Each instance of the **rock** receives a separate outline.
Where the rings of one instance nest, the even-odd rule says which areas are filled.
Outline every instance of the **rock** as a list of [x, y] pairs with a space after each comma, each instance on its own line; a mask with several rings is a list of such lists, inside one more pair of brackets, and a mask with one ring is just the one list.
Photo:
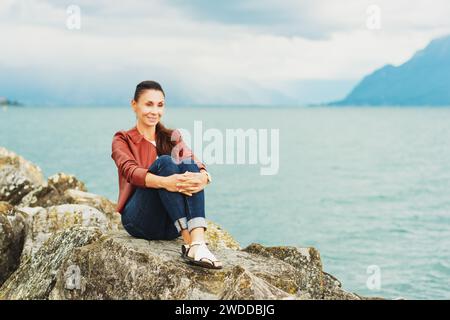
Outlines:
[[19, 204], [22, 198], [36, 187], [44, 183], [44, 180], [41, 169], [18, 155], [0, 146], [0, 201], [6, 201], [14, 205]]
[[116, 213], [115, 206], [116, 208], [116, 204], [104, 197], [95, 194], [82, 191], [74, 189], [69, 189], [65, 191], [64, 196], [66, 203], [79, 204], [84, 204], [89, 206], [94, 207], [108, 215]]
[[[211, 270], [187, 264], [180, 256], [181, 239], [170, 241], [148, 241], [131, 237], [122, 230], [104, 236], [89, 245], [74, 249], [61, 266], [56, 277], [56, 283], [49, 295], [49, 299], [293, 299], [324, 298], [324, 287], [320, 277], [311, 276], [304, 270], [314, 270], [322, 264], [315, 258], [308, 261], [304, 253], [310, 248], [300, 249], [288, 248], [283, 252], [290, 252], [297, 250], [297, 258], [295, 263], [289, 263], [277, 257], [251, 252], [254, 245], [246, 250], [236, 250], [228, 248], [216, 249], [215, 253], [224, 263], [223, 269]], [[274, 252], [276, 248], [266, 248], [259, 246], [260, 252]], [[74, 284], [68, 287], [67, 283]], [[308, 266], [302, 264], [313, 264]]]
[[64, 194], [65, 203], [72, 204], [82, 204], [90, 206], [95, 208], [102, 212], [106, 215], [108, 219], [120, 228], [124, 228], [121, 223], [121, 218], [120, 214], [116, 210], [116, 204], [103, 196], [74, 189], [67, 189]]
[[273, 285], [262, 279], [257, 277], [253, 274], [241, 266], [237, 265], [229, 272], [225, 280], [224, 287], [225, 288], [219, 298], [223, 300], [254, 299], [262, 300], [261, 299], [267, 300], [272, 299], [293, 299], [295, 297], [281, 290]]
[[0, 287], [9, 276], [12, 273], [16, 270], [19, 265], [22, 251], [24, 244], [26, 229], [25, 219], [24, 219], [23, 215], [16, 211], [13, 206], [12, 206], [6, 202], [0, 202]]
[[28, 207], [46, 207], [68, 203], [64, 193], [71, 188], [77, 191], [87, 191], [85, 185], [74, 176], [63, 173], [58, 173], [48, 178], [46, 183], [36, 187], [23, 198], [19, 206]]
[[343, 289], [340, 281], [328, 273], [324, 272], [319, 252], [314, 248], [304, 248], [289, 246], [283, 246], [265, 247], [259, 244], [252, 244], [242, 250], [249, 252], [263, 255], [263, 256], [276, 258], [290, 264], [299, 270], [302, 274], [303, 283], [299, 286], [314, 299], [339, 300], [361, 300], [360, 296], [348, 292]]
[[323, 289], [324, 287], [323, 295], [323, 299], [330, 300], [359, 300], [363, 298], [358, 295], [345, 291], [342, 287], [341, 283], [338, 279], [331, 275], [323, 271], [324, 276], [323, 279]]
[[259, 244], [252, 243], [242, 251], [261, 255], [265, 257], [278, 259], [295, 267], [301, 273], [299, 288], [302, 292], [316, 299], [322, 299], [324, 291], [323, 284], [323, 278], [322, 265], [319, 252], [314, 248], [304, 248], [284, 246], [270, 247], [265, 247]]
[[240, 250], [241, 248], [240, 244], [225, 230], [217, 224], [207, 219], [207, 230], [205, 234], [205, 239], [208, 243], [208, 245], [211, 249], [222, 248], [227, 248], [236, 250]]
[[[88, 246], [77, 248], [66, 260], [58, 273], [56, 284], [51, 294], [51, 299], [218, 299], [222, 297], [232, 297], [237, 299], [286, 298], [295, 298], [298, 291], [299, 273], [294, 267], [278, 259], [269, 259], [263, 256], [226, 248], [216, 249], [216, 254], [226, 264], [222, 270], [211, 270], [186, 264], [180, 255], [181, 238], [174, 241], [148, 241], [130, 237], [124, 230], [109, 234]], [[75, 265], [80, 275], [78, 288], [67, 289], [65, 285], [71, 274], [65, 271]]]
[[86, 245], [98, 239], [102, 236], [100, 229], [93, 227], [82, 227], [77, 226], [55, 233], [36, 253], [35, 257], [22, 262], [19, 268], [7, 280], [0, 289], [0, 300], [11, 299], [47, 299], [55, 283], [56, 275], [65, 259], [70, 255], [74, 248]]
[[45, 242], [34, 255], [32, 259], [28, 258], [0, 289], [0, 299], [167, 299], [171, 300], [186, 299], [361, 299], [357, 296], [346, 292], [339, 285], [328, 284], [328, 275], [321, 270], [320, 258], [314, 248], [282, 247], [265, 247], [258, 244], [253, 244], [242, 250], [220, 247], [213, 252], [223, 261], [223, 268], [219, 270], [206, 269], [186, 263], [180, 255], [181, 238], [170, 241], [149, 241], [131, 237], [123, 229], [105, 234], [98, 228], [75, 226], [56, 233]]
[[17, 209], [26, 215], [26, 223], [29, 225], [22, 255], [22, 260], [31, 255], [32, 256], [53, 233], [74, 226], [90, 226], [97, 227], [104, 232], [112, 230], [118, 230], [119, 226], [116, 222], [109, 219], [106, 215], [95, 208], [86, 205], [70, 204], [65, 204], [46, 208], [38, 207], [33, 208], [27, 207], [21, 207]]

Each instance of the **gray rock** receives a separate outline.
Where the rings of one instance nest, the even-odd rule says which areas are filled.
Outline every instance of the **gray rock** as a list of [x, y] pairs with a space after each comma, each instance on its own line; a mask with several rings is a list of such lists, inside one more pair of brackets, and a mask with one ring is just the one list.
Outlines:
[[47, 182], [37, 186], [25, 196], [22, 199], [19, 205], [25, 207], [45, 207], [54, 206], [60, 204], [70, 203], [66, 197], [65, 192], [70, 189], [78, 191], [86, 191], [86, 188], [83, 182], [79, 181], [75, 176], [62, 173], [58, 173], [48, 178]]
[[205, 234], [205, 239], [208, 243], [208, 245], [211, 249], [226, 248], [236, 250], [240, 250], [241, 248], [240, 244], [225, 230], [220, 226], [212, 221], [207, 219], [207, 230]]
[[0, 287], [7, 278], [16, 270], [19, 265], [25, 238], [26, 230], [25, 218], [21, 213], [16, 211], [13, 206], [12, 206], [6, 202], [0, 202]]
[[80, 204], [87, 205], [96, 209], [104, 213], [111, 223], [115, 225], [119, 228], [123, 229], [120, 213], [116, 211], [116, 204], [105, 197], [96, 194], [90, 193], [75, 189], [67, 189], [64, 193], [64, 203], [71, 204]]
[[314, 248], [305, 248], [284, 246], [266, 247], [256, 243], [254, 243], [243, 249], [243, 251], [261, 255], [268, 258], [278, 259], [292, 266], [298, 270], [301, 276], [299, 277], [298, 288], [302, 293], [308, 295], [312, 298], [318, 299], [322, 299], [324, 294], [322, 264], [319, 252]]
[[[109, 234], [88, 246], [76, 248], [65, 261], [58, 272], [56, 283], [48, 298], [55, 299], [311, 299], [324, 299], [323, 280], [316, 273], [321, 273], [321, 269], [317, 269], [321, 264], [317, 256], [309, 261], [303, 253], [312, 250], [308, 248], [303, 249], [287, 248], [284, 252], [297, 251], [297, 264], [284, 261], [278, 257], [227, 248], [215, 249], [216, 256], [221, 259], [224, 265], [223, 269], [217, 270], [206, 269], [188, 264], [180, 257], [181, 238], [174, 241], [149, 241], [132, 238], [122, 230]], [[66, 271], [75, 269], [79, 277], [75, 282], [78, 286], [66, 287], [73, 277], [73, 273]], [[342, 298], [358, 300], [358, 296], [347, 296]], [[275, 251], [275, 248], [261, 248], [270, 251]]]
[[31, 208], [29, 207], [20, 207], [16, 208], [25, 214], [28, 227], [21, 260], [25, 260], [28, 256], [32, 256], [53, 233], [75, 226], [88, 226], [97, 227], [104, 232], [119, 229], [119, 225], [116, 221], [108, 219], [108, 216], [95, 208], [86, 205], [70, 204], [64, 204], [46, 208], [38, 207]]
[[41, 169], [18, 155], [0, 146], [0, 201], [6, 201], [14, 205], [18, 204], [22, 199], [25, 196], [36, 187], [44, 183], [44, 180]]
[[75, 189], [66, 189], [63, 196], [64, 203], [73, 204], [83, 204], [88, 205], [97, 209], [108, 215], [120, 214], [116, 210], [116, 204], [105, 197], [95, 194]]
[[[62, 266], [57, 276], [57, 282], [49, 298], [56, 299], [217, 299], [223, 297], [239, 299], [279, 298], [292, 297], [289, 293], [283, 291], [287, 288], [297, 292], [295, 281], [297, 271], [291, 266], [279, 260], [268, 261], [265, 257], [227, 248], [216, 249], [215, 253], [226, 264], [222, 270], [210, 270], [187, 264], [180, 256], [181, 238], [174, 241], [149, 241], [132, 238], [123, 231], [108, 234], [91, 245], [74, 250]], [[66, 289], [68, 276], [67, 270], [75, 266], [79, 271], [79, 288]]]
[[324, 289], [323, 294], [323, 299], [330, 300], [359, 300], [363, 299], [362, 297], [353, 293], [348, 292], [343, 289], [340, 281], [336, 278], [328, 273], [324, 272], [323, 283], [323, 287]]
[[[246, 268], [236, 265], [227, 273], [223, 287], [225, 288], [219, 296], [220, 299], [225, 300], [254, 299], [260, 300], [287, 299], [289, 300], [296, 299], [296, 297], [278, 288], [270, 283], [250, 272]], [[299, 295], [298, 299], [304, 298]]]
[[320, 258], [314, 248], [282, 247], [264, 247], [258, 244], [253, 244], [242, 250], [220, 247], [213, 251], [223, 263], [223, 268], [219, 270], [206, 269], [186, 263], [180, 255], [181, 238], [170, 241], [149, 241], [132, 237], [122, 230], [105, 234], [98, 228], [75, 226], [56, 233], [45, 242], [34, 255], [32, 259], [28, 258], [0, 289], [0, 299], [196, 299], [361, 299], [356, 295], [345, 292], [339, 285], [329, 282], [328, 274], [322, 272]]
[[0, 300], [35, 299], [47, 299], [51, 290], [54, 286], [57, 273], [65, 259], [70, 255], [74, 248], [86, 245], [100, 238], [102, 234], [98, 228], [92, 227], [82, 227], [76, 226], [56, 233], [37, 251], [34, 259], [28, 259], [21, 263], [20, 267], [10, 276], [0, 289]]

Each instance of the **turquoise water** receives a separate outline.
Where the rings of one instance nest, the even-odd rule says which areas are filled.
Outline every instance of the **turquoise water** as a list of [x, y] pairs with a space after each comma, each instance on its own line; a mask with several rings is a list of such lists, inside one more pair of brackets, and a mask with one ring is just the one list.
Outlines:
[[[169, 108], [163, 120], [167, 126], [192, 129], [195, 120], [202, 120], [204, 129], [269, 128], [280, 129], [280, 172], [274, 176], [260, 176], [259, 165], [208, 165], [214, 181], [206, 190], [207, 217], [223, 226], [244, 246], [256, 241], [265, 245], [285, 245], [314, 246], [320, 250], [325, 270], [339, 278], [345, 288], [359, 294], [382, 296], [387, 298], [450, 299], [450, 108], [238, 108]], [[131, 128], [134, 124], [134, 115], [129, 108], [27, 108], [0, 109], [0, 145], [16, 152], [39, 165], [47, 176], [60, 171], [74, 174], [86, 183], [89, 191], [117, 200], [117, 172], [110, 155], [111, 139], [116, 130]], [[379, 266], [381, 279], [379, 291], [367, 288], [368, 266]]]

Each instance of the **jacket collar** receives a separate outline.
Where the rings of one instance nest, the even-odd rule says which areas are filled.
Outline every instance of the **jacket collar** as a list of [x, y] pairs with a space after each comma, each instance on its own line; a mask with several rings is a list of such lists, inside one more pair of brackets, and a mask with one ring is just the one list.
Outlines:
[[128, 135], [129, 135], [133, 142], [133, 143], [137, 144], [141, 142], [142, 140], [146, 140], [142, 134], [138, 131], [137, 126], [134, 126], [133, 128], [128, 131]]
[[128, 131], [128, 134], [132, 140], [134, 144], [140, 143], [144, 137], [142, 134], [140, 134], [136, 126], [133, 127], [133, 128]]

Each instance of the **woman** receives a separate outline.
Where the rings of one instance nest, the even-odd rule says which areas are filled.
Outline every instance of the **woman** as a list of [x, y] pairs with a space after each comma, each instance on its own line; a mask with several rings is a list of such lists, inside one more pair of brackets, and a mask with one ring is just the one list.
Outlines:
[[211, 179], [203, 163], [198, 160], [183, 140], [179, 131], [165, 128], [160, 121], [165, 109], [165, 94], [161, 86], [155, 81], [144, 81], [137, 85], [134, 98], [131, 102], [131, 106], [136, 115], [136, 126], [127, 131], [119, 131], [114, 136], [112, 144], [112, 157], [118, 169], [119, 181], [119, 197], [117, 211], [121, 213], [122, 224], [127, 232], [134, 237], [152, 240], [169, 240], [177, 238], [181, 235], [185, 243], [181, 249], [183, 258], [194, 264], [209, 268], [218, 269], [222, 268], [222, 264], [209, 250], [205, 241], [204, 234], [207, 229], [205, 218], [204, 199], [204, 189]]

